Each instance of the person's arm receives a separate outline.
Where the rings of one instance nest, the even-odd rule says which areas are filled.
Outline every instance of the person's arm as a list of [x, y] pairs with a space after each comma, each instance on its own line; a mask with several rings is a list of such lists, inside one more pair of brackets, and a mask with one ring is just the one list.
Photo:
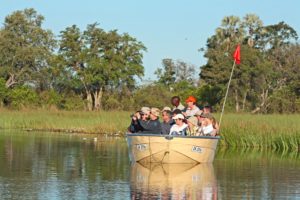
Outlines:
[[217, 130], [216, 129], [212, 129], [214, 130], [209, 134], [212, 136], [216, 136], [217, 134]]
[[148, 130], [149, 126], [149, 121], [144, 121], [140, 119], [139, 118], [138, 122], [141, 127], [146, 131]]

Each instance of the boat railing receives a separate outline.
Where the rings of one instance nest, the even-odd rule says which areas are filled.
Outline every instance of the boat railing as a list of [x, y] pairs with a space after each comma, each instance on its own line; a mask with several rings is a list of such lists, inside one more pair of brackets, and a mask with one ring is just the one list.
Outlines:
[[143, 136], [160, 137], [164, 137], [166, 139], [170, 140], [174, 138], [195, 138], [200, 139], [198, 138], [205, 139], [218, 139], [222, 138], [219, 136], [190, 136], [174, 135], [165, 135], [159, 134], [143, 133], [126, 133], [126, 136], [129, 137]]

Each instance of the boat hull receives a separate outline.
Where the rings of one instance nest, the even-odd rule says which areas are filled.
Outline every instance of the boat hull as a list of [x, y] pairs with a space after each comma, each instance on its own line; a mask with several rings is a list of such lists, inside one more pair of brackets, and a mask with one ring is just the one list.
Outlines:
[[214, 159], [215, 153], [216, 148], [218, 143], [219, 137], [213, 137], [201, 136], [197, 137], [181, 136], [161, 135], [147, 134], [127, 134], [127, 141], [128, 143], [130, 160], [133, 162], [146, 163], [168, 163], [172, 164], [181, 163], [189, 164], [208, 163], [212, 163]]

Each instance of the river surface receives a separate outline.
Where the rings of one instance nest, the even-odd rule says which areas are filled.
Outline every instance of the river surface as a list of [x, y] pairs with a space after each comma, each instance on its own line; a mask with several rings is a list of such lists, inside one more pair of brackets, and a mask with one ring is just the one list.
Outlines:
[[0, 136], [0, 199], [109, 199], [300, 199], [300, 160], [299, 153], [287, 153], [281, 154], [272, 152], [250, 151], [229, 151], [219, 150], [213, 165], [202, 164], [193, 166], [187, 165], [159, 165], [145, 166], [129, 163], [126, 140], [122, 138], [116, 138], [70, 134], [38, 133], [30, 133], [24, 132], [20, 133], [2, 132]]

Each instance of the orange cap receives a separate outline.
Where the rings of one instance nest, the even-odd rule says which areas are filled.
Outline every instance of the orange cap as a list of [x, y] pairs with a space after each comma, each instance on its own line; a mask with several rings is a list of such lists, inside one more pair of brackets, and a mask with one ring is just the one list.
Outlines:
[[187, 104], [187, 102], [190, 102], [196, 103], [196, 98], [194, 96], [190, 96], [185, 100]]

